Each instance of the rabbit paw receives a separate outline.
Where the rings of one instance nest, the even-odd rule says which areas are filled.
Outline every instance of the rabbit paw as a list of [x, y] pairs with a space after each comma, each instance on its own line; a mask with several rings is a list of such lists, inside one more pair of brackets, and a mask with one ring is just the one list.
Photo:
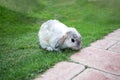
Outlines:
[[53, 51], [53, 50], [51, 47], [47, 47], [48, 52], [49, 51]]

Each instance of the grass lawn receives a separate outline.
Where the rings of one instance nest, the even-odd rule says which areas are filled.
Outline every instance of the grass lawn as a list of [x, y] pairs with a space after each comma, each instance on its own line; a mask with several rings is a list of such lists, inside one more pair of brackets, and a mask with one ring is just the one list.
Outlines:
[[39, 48], [38, 39], [37, 33], [42, 22], [43, 22], [49, 19], [57, 19], [69, 26], [73, 26], [81, 33], [83, 42], [82, 48], [83, 47], [89, 46], [91, 42], [95, 41], [95, 40], [103, 38], [103, 36], [116, 29], [120, 28], [120, 0], [68, 0], [24, 0], [26, 1], [18, 0], [18, 3], [14, 0], [6, 2], [6, 0], [1, 0], [0, 3], [0, 80], [28, 80], [32, 79], [37, 75], [42, 73], [47, 69], [51, 67], [56, 63], [60, 61], [68, 60], [69, 62], [69, 56], [75, 52], [77, 51], [72, 51], [68, 49], [64, 51], [60, 52], [50, 52]]

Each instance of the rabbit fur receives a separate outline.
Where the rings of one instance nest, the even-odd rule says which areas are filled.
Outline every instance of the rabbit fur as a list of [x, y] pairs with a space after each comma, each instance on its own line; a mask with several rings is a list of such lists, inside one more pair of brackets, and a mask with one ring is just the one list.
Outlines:
[[49, 20], [45, 22], [41, 25], [38, 35], [39, 39], [39, 42], [42, 48], [47, 50], [50, 51], [58, 51], [65, 48], [70, 48], [74, 50], [79, 50], [81, 45], [81, 37], [80, 33], [78, 33], [76, 29], [71, 27], [68, 27], [64, 24], [57, 20]]

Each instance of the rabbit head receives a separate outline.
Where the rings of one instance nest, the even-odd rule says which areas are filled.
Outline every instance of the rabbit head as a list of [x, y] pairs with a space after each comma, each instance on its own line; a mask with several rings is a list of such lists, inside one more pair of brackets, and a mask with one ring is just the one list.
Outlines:
[[79, 50], [81, 48], [81, 44], [82, 40], [81, 42], [81, 36], [77, 31], [75, 28], [69, 28], [69, 29], [64, 36], [60, 39], [59, 40], [56, 46], [59, 47], [61, 46], [63, 48], [70, 48], [74, 50]]
[[75, 50], [79, 50], [81, 48], [81, 44], [82, 40], [81, 42], [81, 36], [77, 31], [75, 28], [70, 28], [68, 32], [67, 33], [67, 37], [65, 41], [65, 43], [67, 47], [72, 49]]

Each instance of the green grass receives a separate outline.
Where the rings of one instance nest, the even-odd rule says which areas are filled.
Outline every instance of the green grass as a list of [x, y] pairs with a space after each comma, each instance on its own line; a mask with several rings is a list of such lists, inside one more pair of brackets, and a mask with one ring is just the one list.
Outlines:
[[[43, 73], [46, 69], [50, 68], [56, 63], [60, 61], [69, 60], [69, 56], [75, 52], [68, 49], [64, 51], [60, 52], [50, 52], [39, 48], [38, 42], [38, 38], [37, 34], [40, 26], [43, 22], [49, 19], [57, 19], [69, 26], [73, 26], [80, 32], [82, 36], [83, 43], [82, 48], [89, 46], [91, 42], [103, 38], [103, 36], [116, 29], [120, 28], [120, 12], [119, 14], [120, 6], [120, 0], [100, 0], [96, 1], [80, 0], [70, 0], [72, 1], [66, 0], [51, 0], [53, 1], [47, 0], [42, 1], [40, 0], [34, 0], [34, 2], [31, 0], [26, 0], [24, 1], [18, 0], [19, 2], [17, 4], [16, 0], [8, 1], [8, 2], [5, 0], [1, 0], [0, 13], [0, 80], [28, 80], [32, 79], [37, 75]], [[29, 1], [29, 5], [27, 7], [27, 1]]]

